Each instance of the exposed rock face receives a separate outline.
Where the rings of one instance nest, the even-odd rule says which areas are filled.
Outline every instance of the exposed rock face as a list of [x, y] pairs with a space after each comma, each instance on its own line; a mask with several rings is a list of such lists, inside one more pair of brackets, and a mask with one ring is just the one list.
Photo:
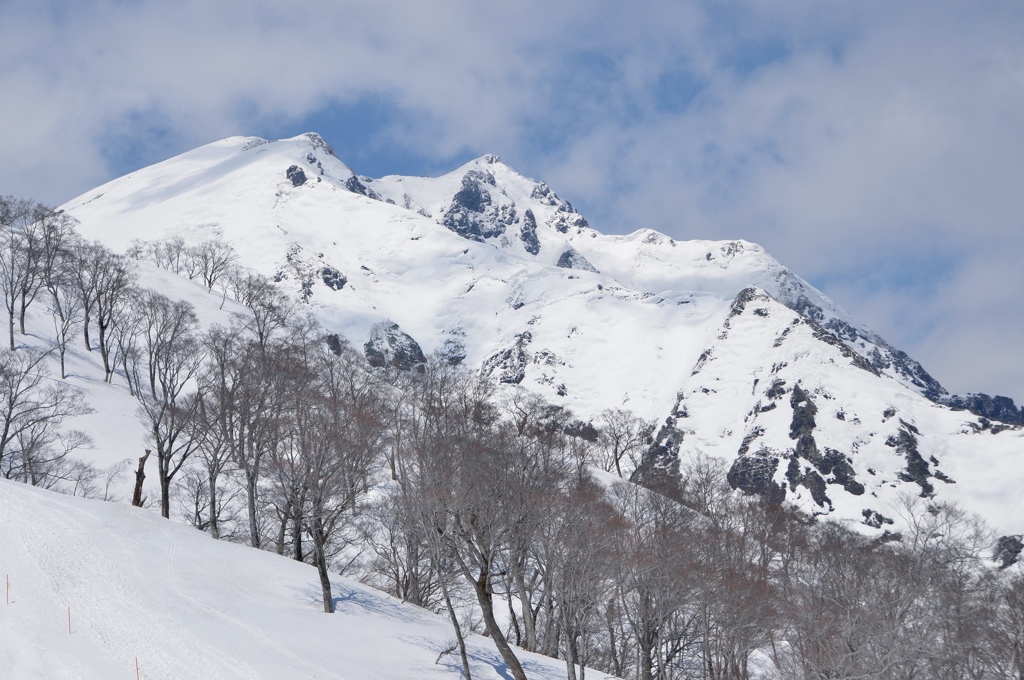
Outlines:
[[[763, 449], [752, 455], [739, 456], [733, 463], [727, 475], [727, 480], [731, 487], [752, 494], [760, 495], [768, 502], [777, 505], [784, 500], [786, 493], [785, 487], [775, 483], [773, 478], [778, 467], [780, 459], [767, 450]], [[825, 486], [822, 481], [821, 487]]]
[[889, 518], [875, 510], [866, 508], [861, 511], [864, 518], [863, 523], [866, 525], [877, 529], [882, 528], [883, 524], [893, 525], [894, 521], [890, 518]]
[[362, 195], [375, 200], [381, 200], [381, 196], [376, 192], [366, 186], [357, 176], [353, 175], [344, 182], [344, 186], [353, 193], [361, 194]]
[[[869, 362], [876, 372], [890, 371], [918, 389], [925, 396], [933, 401], [941, 402], [948, 392], [919, 363], [908, 356], [905, 352], [893, 347], [876, 335], [856, 328], [842, 320], [832, 317], [802, 294], [798, 294], [792, 300], [784, 296], [780, 300], [785, 305], [801, 314], [832, 334], [846, 346], [861, 343], [871, 347], [868, 357]], [[865, 358], [857, 355], [861, 359]]]
[[491, 189], [496, 189], [494, 176], [490, 172], [471, 170], [463, 177], [461, 189], [455, 194], [441, 221], [445, 227], [465, 238], [482, 242], [489, 238], [501, 236], [516, 220], [516, 211], [513, 203], [498, 203], [492, 196]]
[[341, 272], [334, 268], [329, 266], [324, 266], [319, 272], [324, 284], [333, 290], [342, 290], [347, 282], [347, 278]]
[[325, 338], [326, 343], [331, 352], [338, 356], [342, 354], [343, 350], [348, 346], [348, 342], [343, 338], [336, 334], [328, 334]]
[[1000, 563], [1000, 569], [1006, 569], [1019, 561], [1019, 557], [1024, 548], [1024, 542], [1022, 542], [1022, 536], [1003, 536], [998, 539], [993, 558]]
[[321, 151], [331, 156], [337, 157], [337, 155], [333, 148], [317, 133], [305, 133], [304, 137], [308, 138], [315, 150]]
[[459, 365], [466, 359], [466, 349], [461, 339], [453, 338], [449, 338], [444, 341], [442, 348], [439, 351], [449, 365]]
[[[630, 477], [630, 481], [673, 499], [682, 500], [682, 491], [679, 452], [683, 434], [677, 427], [676, 414], [668, 418], [655, 436], [653, 441], [644, 453], [639, 464]], [[680, 407], [678, 401], [674, 412], [678, 415]]]
[[394, 322], [386, 321], [374, 325], [371, 329], [370, 338], [364, 345], [364, 352], [370, 365], [376, 367], [392, 367], [405, 371], [414, 370], [423, 371], [426, 359], [418, 343], [410, 336], [402, 331], [400, 327]]
[[531, 209], [527, 209], [523, 216], [521, 231], [521, 239], [524, 245], [525, 250], [531, 254], [538, 255], [541, 246], [537, 236], [537, 225], [535, 217]]
[[532, 341], [532, 335], [528, 330], [516, 336], [515, 342], [512, 346], [499, 351], [493, 354], [484, 361], [481, 371], [484, 375], [497, 375], [499, 382], [506, 384], [520, 384], [525, 377], [525, 371], [530, 359], [526, 349]]
[[951, 395], [942, 402], [956, 410], [965, 410], [988, 419], [1014, 425], [1024, 425], [1024, 408], [1018, 409], [1013, 400], [1007, 397], [999, 396], [992, 397], [984, 393]]
[[915, 426], [900, 420], [900, 428], [898, 434], [887, 439], [886, 445], [895, 448], [897, 452], [905, 457], [906, 469], [898, 474], [900, 480], [917, 483], [921, 488], [921, 497], [930, 497], [934, 495], [934, 487], [929, 480], [933, 476], [928, 463], [921, 455], [918, 449], [918, 440], [916, 435], [920, 434]]
[[790, 438], [797, 441], [789, 462], [786, 475], [792, 489], [799, 485], [806, 487], [810, 492], [813, 500], [821, 507], [831, 507], [832, 503], [825, 491], [825, 481], [818, 472], [808, 467], [801, 471], [800, 459], [806, 460], [817, 468], [821, 465], [822, 458], [818, 450], [813, 434], [816, 425], [815, 418], [817, 408], [810, 395], [803, 390], [800, 385], [794, 385], [790, 401], [793, 412], [790, 429]]
[[556, 264], [559, 268], [574, 269], [591, 272], [598, 273], [598, 270], [591, 265], [589, 261], [574, 249], [569, 246], [562, 254]]
[[575, 212], [570, 204], [564, 202], [559, 206], [559, 210], [548, 220], [548, 225], [561, 233], [567, 233], [571, 230], [579, 230], [589, 226], [587, 220], [581, 215]]
[[296, 187], [303, 185], [308, 180], [303, 170], [297, 165], [292, 165], [287, 169], [286, 174], [287, 179]]

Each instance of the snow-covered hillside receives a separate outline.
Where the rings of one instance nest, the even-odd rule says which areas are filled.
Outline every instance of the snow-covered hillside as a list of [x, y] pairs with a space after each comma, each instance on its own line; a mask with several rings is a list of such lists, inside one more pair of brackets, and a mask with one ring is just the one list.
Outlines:
[[[439, 656], [454, 635], [446, 620], [344, 578], [335, 579], [336, 614], [323, 614], [315, 568], [273, 554], [222, 541], [134, 507], [58, 495], [0, 479], [0, 571], [7, 577], [9, 602], [0, 604], [0, 678], [104, 680], [135, 677], [137, 660], [140, 678], [167, 680], [238, 678], [332, 678], [345, 680], [455, 678], [462, 676], [458, 653]], [[473, 635], [468, 640], [473, 678], [507, 678], [500, 657], [489, 640]], [[520, 656], [531, 678], [564, 678], [564, 662], [523, 652]]]
[[[494, 156], [483, 156], [439, 178], [357, 177], [317, 134], [276, 141], [237, 137], [222, 140], [111, 182], [62, 206], [79, 221], [82, 234], [124, 252], [134, 239], [222, 240], [236, 249], [240, 263], [271, 277], [306, 303], [325, 327], [375, 351], [402, 346], [407, 359], [440, 350], [505, 383], [528, 388], [586, 418], [620, 406], [664, 425], [647, 464], [663, 468], [695, 452], [719, 456], [730, 464], [733, 486], [794, 501], [804, 509], [877, 524], [899, 492], [931, 493], [983, 513], [1001, 532], [1021, 533], [1019, 480], [1024, 473], [1024, 431], [941, 406], [946, 392], [917, 362], [891, 346], [757, 246], [747, 242], [677, 241], [645, 228], [625, 236], [602, 235], [547, 185], [521, 176]], [[215, 317], [223, 295], [192, 284], [188, 298]]]

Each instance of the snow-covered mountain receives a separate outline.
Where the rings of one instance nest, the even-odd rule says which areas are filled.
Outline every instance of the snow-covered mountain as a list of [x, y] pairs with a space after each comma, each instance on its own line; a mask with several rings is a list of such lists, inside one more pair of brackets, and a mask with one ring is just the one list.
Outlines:
[[[222, 240], [235, 248], [241, 264], [272, 277], [307, 304], [324, 326], [366, 349], [371, 361], [413, 365], [432, 352], [442, 352], [507, 384], [524, 386], [588, 419], [609, 408], [624, 408], [663, 425], [637, 477], [672, 476], [680, 458], [701, 453], [725, 459], [733, 486], [791, 501], [808, 510], [884, 527], [898, 494], [907, 492], [960, 501], [1007, 533], [1021, 533], [1024, 436], [1016, 406], [982, 396], [951, 397], [917, 362], [890, 345], [756, 245], [745, 241], [678, 241], [645, 228], [624, 236], [602, 234], [544, 183], [525, 178], [491, 155], [483, 156], [441, 177], [358, 177], [317, 134], [288, 139], [227, 138], [115, 180], [64, 204], [84, 235], [124, 252], [134, 239]], [[222, 292], [175, 284], [214, 320]]]

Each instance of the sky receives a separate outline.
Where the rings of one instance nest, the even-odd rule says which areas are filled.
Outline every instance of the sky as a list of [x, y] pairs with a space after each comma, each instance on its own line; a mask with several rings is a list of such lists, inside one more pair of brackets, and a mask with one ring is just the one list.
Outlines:
[[57, 205], [114, 177], [226, 136], [288, 137], [315, 130], [360, 174], [439, 174], [483, 153], [495, 153], [526, 176], [545, 180], [604, 233], [626, 233], [646, 226], [680, 239], [744, 239], [764, 245], [776, 258], [921, 363], [952, 392], [978, 391], [1024, 398], [1024, 67], [1024, 2], [1007, 1], [675, 0], [617, 1], [339, 0], [297, 4], [271, 0], [2, 0], [0, 15], [0, 191]]

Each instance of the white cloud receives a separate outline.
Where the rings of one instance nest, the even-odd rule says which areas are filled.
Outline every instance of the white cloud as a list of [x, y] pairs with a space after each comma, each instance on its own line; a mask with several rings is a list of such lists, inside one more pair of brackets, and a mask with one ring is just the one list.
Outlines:
[[156, 159], [223, 136], [300, 120], [331, 105], [375, 97], [397, 113], [382, 132], [390, 146], [445, 160], [469, 152], [495, 151], [530, 175], [544, 178], [607, 231], [650, 226], [680, 237], [745, 238], [763, 243], [775, 255], [919, 359], [953, 389], [999, 391], [1024, 399], [1024, 364], [1015, 357], [1024, 340], [1018, 263], [1024, 246], [1024, 192], [1019, 188], [1024, 147], [1024, 5], [1014, 2], [819, 3], [808, 0], [629, 3], [613, 2], [517, 3], [365, 1], [297, 5], [269, 0], [38, 2], [12, 0], [0, 9], [0, 191], [58, 202], [110, 178], [125, 157]]

